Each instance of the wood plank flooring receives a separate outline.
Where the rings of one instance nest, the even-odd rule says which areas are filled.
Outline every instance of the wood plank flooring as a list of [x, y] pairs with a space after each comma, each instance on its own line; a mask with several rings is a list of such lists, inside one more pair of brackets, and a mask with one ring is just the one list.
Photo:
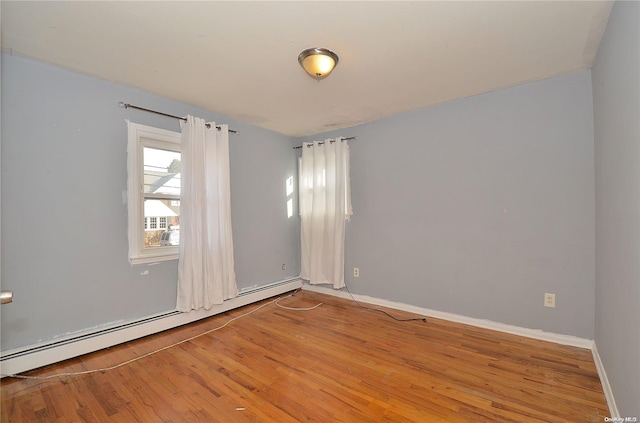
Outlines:
[[[5, 378], [1, 381], [1, 422], [12, 422], [374, 422], [601, 422], [609, 413], [590, 350], [564, 346], [430, 318], [425, 322], [397, 322], [382, 314], [357, 307], [352, 301], [302, 290], [278, 303], [290, 307], [310, 307], [322, 301], [322, 306], [309, 311], [288, 310], [270, 304], [229, 324], [224, 328], [110, 371], [43, 381]], [[257, 307], [252, 305], [212, 318], [26, 373], [37, 377], [112, 366], [217, 327]], [[386, 309], [398, 317], [415, 317], [408, 313]]]

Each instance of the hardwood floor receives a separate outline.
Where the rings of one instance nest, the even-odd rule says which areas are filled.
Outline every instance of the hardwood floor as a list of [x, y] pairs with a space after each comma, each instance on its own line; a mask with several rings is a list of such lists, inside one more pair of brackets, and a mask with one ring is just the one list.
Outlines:
[[[545, 342], [429, 318], [427, 322], [397, 322], [382, 314], [361, 309], [351, 301], [302, 290], [279, 304], [294, 307], [310, 307], [322, 301], [323, 305], [310, 311], [292, 311], [270, 304], [214, 332], [112, 370], [45, 381], [4, 378], [1, 383], [1, 422], [296, 422], [300, 421], [331, 422], [601, 422], [609, 414], [590, 350]], [[38, 377], [112, 366], [214, 328], [257, 307], [253, 304], [206, 320], [27, 373]], [[386, 309], [398, 317], [416, 317], [407, 313]]]

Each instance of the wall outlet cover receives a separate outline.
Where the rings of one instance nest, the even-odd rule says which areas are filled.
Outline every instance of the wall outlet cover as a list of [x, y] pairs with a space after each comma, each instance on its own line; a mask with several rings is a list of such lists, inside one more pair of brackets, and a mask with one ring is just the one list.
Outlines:
[[544, 296], [544, 306], [547, 307], [551, 308], [555, 308], [556, 298], [555, 294], [551, 293], [545, 293]]

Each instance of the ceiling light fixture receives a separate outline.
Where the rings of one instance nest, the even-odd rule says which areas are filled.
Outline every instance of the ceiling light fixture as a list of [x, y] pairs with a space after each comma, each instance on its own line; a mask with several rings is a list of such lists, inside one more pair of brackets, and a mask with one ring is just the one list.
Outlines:
[[301, 52], [298, 57], [298, 61], [307, 74], [318, 81], [327, 77], [333, 70], [338, 63], [339, 59], [336, 53], [326, 48], [310, 48]]

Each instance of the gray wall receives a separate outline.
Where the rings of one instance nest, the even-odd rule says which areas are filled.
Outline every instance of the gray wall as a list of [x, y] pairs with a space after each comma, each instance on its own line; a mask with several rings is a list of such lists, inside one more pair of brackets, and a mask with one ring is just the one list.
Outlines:
[[[322, 139], [329, 136], [358, 136], [351, 143], [351, 173], [354, 216], [347, 224], [346, 245], [346, 281], [352, 292], [438, 310], [520, 326], [592, 339], [594, 320], [594, 200], [593, 137], [591, 83], [589, 71], [577, 73], [447, 103], [338, 131], [334, 131], [298, 140]], [[544, 292], [557, 294], [557, 308], [543, 307]], [[360, 267], [360, 278], [353, 278], [353, 267]]]
[[[127, 134], [125, 119], [179, 132], [179, 121], [139, 111], [117, 108], [117, 102], [122, 101], [178, 115], [192, 114], [229, 125], [242, 133], [238, 136], [231, 134], [231, 194], [237, 280], [239, 288], [261, 285], [299, 275], [298, 220], [286, 218], [285, 180], [297, 171], [291, 138], [231, 120], [199, 108], [22, 58], [2, 54], [2, 216], [2, 289], [14, 291], [14, 302], [1, 308], [1, 346], [4, 351], [115, 322], [129, 320], [175, 309], [177, 262], [173, 261], [150, 266], [131, 266], [128, 261], [127, 208], [123, 201], [127, 184], [126, 156]], [[287, 271], [280, 270], [283, 263], [287, 264]], [[150, 275], [140, 275], [147, 268]]]
[[621, 416], [640, 416], [640, 45], [640, 2], [615, 2], [592, 72], [594, 107], [596, 215], [596, 278], [595, 341], [606, 371]]

